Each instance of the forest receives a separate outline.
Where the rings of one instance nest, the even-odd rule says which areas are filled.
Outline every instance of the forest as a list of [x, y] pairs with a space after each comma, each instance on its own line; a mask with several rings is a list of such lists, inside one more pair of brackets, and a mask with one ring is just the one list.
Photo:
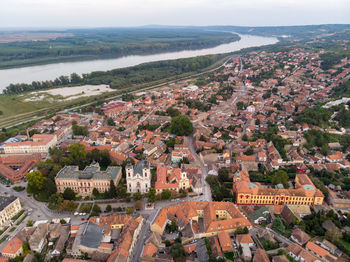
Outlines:
[[113, 58], [131, 55], [140, 55], [183, 50], [192, 50], [212, 47], [229, 42], [237, 41], [241, 38], [236, 34], [225, 32], [211, 31], [197, 28], [101, 28], [99, 29], [77, 29], [63, 30], [62, 33], [67, 33], [67, 36], [60, 37], [43, 41], [21, 41], [5, 43], [0, 44], [0, 68], [7, 68], [37, 64], [43, 64], [70, 61], [89, 60], [101, 58]]

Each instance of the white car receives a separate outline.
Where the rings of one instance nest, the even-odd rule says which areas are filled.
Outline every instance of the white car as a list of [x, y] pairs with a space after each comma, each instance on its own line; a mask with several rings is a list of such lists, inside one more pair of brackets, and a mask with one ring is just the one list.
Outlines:
[[74, 213], [75, 217], [76, 216], [80, 214], [77, 212]]

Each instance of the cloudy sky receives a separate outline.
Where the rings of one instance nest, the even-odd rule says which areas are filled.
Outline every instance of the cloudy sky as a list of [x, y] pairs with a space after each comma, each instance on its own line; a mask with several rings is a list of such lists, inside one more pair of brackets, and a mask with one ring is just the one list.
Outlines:
[[350, 23], [350, 0], [0, 0], [0, 27], [86, 27], [121, 26], [136, 26], [153, 24], [170, 25], [247, 25], [252, 26], [275, 25], [292, 25], [338, 23]]

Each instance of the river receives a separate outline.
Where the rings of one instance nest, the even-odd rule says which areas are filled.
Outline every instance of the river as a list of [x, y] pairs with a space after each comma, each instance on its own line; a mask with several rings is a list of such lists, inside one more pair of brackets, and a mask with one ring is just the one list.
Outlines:
[[132, 55], [118, 58], [108, 59], [102, 59], [86, 61], [70, 62], [57, 63], [44, 65], [40, 65], [0, 70], [0, 93], [7, 86], [12, 83], [30, 83], [33, 81], [38, 81], [53, 80], [57, 77], [64, 75], [69, 75], [74, 72], [79, 74], [88, 73], [95, 71], [104, 71], [119, 68], [134, 66], [142, 63], [173, 59], [186, 58], [211, 54], [229, 53], [230, 52], [237, 51], [244, 48], [273, 44], [279, 41], [274, 37], [265, 37], [250, 35], [240, 35], [241, 39], [238, 41], [219, 45], [215, 47], [211, 48], [196, 50], [188, 50], [148, 55]]

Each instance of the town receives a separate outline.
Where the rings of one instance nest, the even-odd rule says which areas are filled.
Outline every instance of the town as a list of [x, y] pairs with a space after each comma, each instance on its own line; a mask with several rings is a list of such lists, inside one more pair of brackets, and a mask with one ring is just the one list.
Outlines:
[[[147, 262], [156, 261], [252, 261], [256, 262], [321, 261], [350, 261], [350, 129], [349, 96], [350, 58], [330, 59], [325, 48], [310, 48], [318, 43], [311, 42], [302, 47], [296, 44], [284, 48], [248, 51], [231, 56], [220, 68], [212, 72], [152, 89], [125, 93], [116, 99], [61, 112], [28, 126], [21, 132], [4, 140], [0, 146], [1, 195], [0, 200], [0, 261], [106, 261], [110, 262], [139, 261]], [[327, 36], [317, 41], [327, 41], [339, 48], [349, 48], [349, 42]]]

